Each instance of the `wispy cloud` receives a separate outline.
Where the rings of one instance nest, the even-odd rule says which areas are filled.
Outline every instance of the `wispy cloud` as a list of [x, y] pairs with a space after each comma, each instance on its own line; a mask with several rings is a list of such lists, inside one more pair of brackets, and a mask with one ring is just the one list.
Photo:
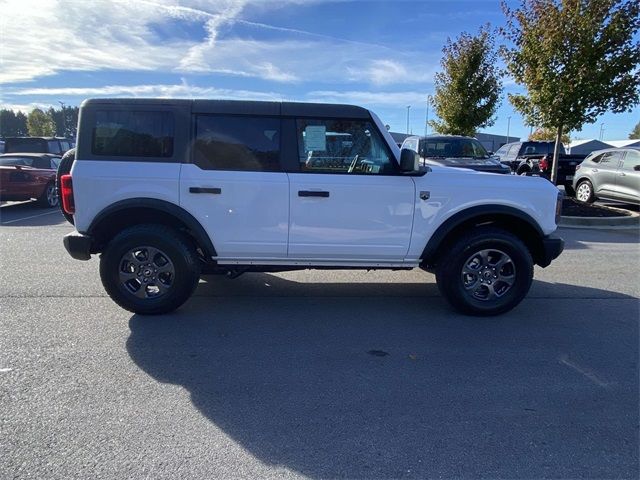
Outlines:
[[112, 85], [96, 87], [70, 87], [48, 88], [29, 88], [10, 91], [13, 96], [57, 96], [72, 97], [76, 96], [81, 98], [110, 96], [117, 97], [127, 96], [138, 97], [181, 98], [211, 97], [233, 99], [274, 100], [280, 100], [281, 96], [274, 92], [264, 92], [235, 89], [228, 89], [212, 87], [204, 87], [191, 85], [184, 81], [179, 84], [152, 84], [130, 85]]
[[[398, 83], [421, 83], [429, 78], [406, 74], [409, 69], [424, 70], [424, 65], [410, 65], [402, 62], [408, 58], [407, 53], [372, 43], [358, 41], [244, 20], [240, 17], [247, 8], [269, 8], [299, 1], [293, 0], [271, 3], [259, 0], [187, 0], [179, 5], [170, 5], [150, 0], [127, 0], [72, 2], [44, 2], [36, 0], [5, 0], [0, 19], [2, 53], [0, 59], [0, 84], [27, 82], [64, 71], [99, 71], [103, 70], [146, 71], [192, 74], [220, 74], [254, 78], [281, 83], [312, 81], [324, 83], [362, 82], [380, 86]], [[187, 30], [197, 31], [196, 26], [201, 26], [206, 34], [201, 38], [163, 38], [155, 27], [159, 25], [174, 25], [167, 22], [182, 22]], [[229, 35], [227, 30], [236, 24], [277, 32], [266, 41]], [[26, 36], [23, 32], [38, 32]]]
[[268, 92], [251, 90], [219, 88], [212, 86], [204, 86], [191, 85], [183, 79], [181, 83], [173, 84], [112, 85], [96, 87], [67, 87], [45, 88], [29, 88], [10, 90], [11, 95], [19, 98], [24, 96], [35, 97], [77, 97], [81, 98], [110, 96], [115, 97], [123, 97], [198, 98], [242, 99], [276, 101], [304, 101], [328, 103], [349, 103], [373, 107], [378, 106], [392, 106], [417, 105], [425, 102], [425, 92], [415, 91], [366, 91], [354, 90], [348, 91], [318, 90], [295, 96], [275, 91]]

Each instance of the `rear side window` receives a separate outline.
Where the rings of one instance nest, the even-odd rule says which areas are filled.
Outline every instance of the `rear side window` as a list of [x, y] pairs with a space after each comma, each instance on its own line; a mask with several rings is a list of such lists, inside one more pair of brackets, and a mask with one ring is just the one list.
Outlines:
[[194, 163], [202, 169], [211, 170], [264, 171], [270, 172], [280, 171], [280, 119], [271, 117], [232, 116], [227, 115], [196, 115], [196, 139], [194, 153]]
[[173, 116], [170, 112], [148, 111], [130, 111], [104, 110], [95, 112], [95, 125], [93, 130], [92, 151], [94, 155], [135, 157], [156, 157], [165, 158], [173, 156], [174, 130], [174, 123]]

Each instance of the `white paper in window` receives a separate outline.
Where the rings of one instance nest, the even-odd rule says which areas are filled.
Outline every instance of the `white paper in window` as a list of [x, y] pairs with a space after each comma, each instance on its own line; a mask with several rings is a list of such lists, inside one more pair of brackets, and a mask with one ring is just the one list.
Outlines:
[[304, 141], [305, 143], [305, 151], [326, 151], [326, 126], [307, 126], [305, 129]]

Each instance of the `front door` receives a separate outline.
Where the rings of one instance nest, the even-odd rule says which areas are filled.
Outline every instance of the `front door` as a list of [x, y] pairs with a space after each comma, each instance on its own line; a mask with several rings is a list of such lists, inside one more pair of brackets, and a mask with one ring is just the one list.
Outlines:
[[297, 119], [296, 124], [298, 150], [299, 172], [289, 174], [291, 211], [289, 227], [289, 245], [288, 254], [290, 260], [311, 260], [328, 264], [370, 264], [378, 260], [381, 264], [403, 262], [408, 250], [411, 234], [415, 194], [415, 183], [411, 177], [399, 174], [395, 159], [374, 124], [367, 120]]
[[618, 196], [622, 199], [628, 200], [636, 203], [640, 203], [640, 171], [637, 169], [640, 168], [640, 151], [636, 150], [627, 150], [621, 165], [617, 173], [617, 178], [616, 191]]

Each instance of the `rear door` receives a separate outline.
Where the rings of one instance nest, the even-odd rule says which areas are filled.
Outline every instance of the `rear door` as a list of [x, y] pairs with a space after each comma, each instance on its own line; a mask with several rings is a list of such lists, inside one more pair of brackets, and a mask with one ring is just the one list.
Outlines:
[[196, 218], [207, 231], [213, 243], [220, 263], [231, 262], [265, 261], [286, 258], [289, 215], [289, 184], [287, 175], [280, 166], [281, 121], [276, 108], [271, 115], [240, 115], [213, 113], [195, 113], [193, 121], [194, 139], [192, 146], [192, 162], [182, 165], [180, 180], [180, 204]]
[[625, 154], [620, 167], [617, 173], [616, 182], [616, 192], [620, 197], [635, 203], [640, 203], [640, 171], [636, 170], [640, 167], [640, 151], [632, 150], [627, 150]]
[[343, 264], [402, 263], [407, 253], [410, 241], [415, 200], [415, 184], [411, 177], [399, 174], [395, 159], [373, 122], [365, 120], [298, 118], [295, 123], [298, 152], [298, 172], [289, 173], [291, 214], [289, 228], [289, 260], [314, 260], [314, 263]]
[[609, 151], [600, 156], [593, 159], [594, 165], [591, 165], [591, 172], [596, 196], [601, 195], [606, 196], [615, 195], [616, 187], [616, 182], [620, 161], [622, 156], [620, 151]]

